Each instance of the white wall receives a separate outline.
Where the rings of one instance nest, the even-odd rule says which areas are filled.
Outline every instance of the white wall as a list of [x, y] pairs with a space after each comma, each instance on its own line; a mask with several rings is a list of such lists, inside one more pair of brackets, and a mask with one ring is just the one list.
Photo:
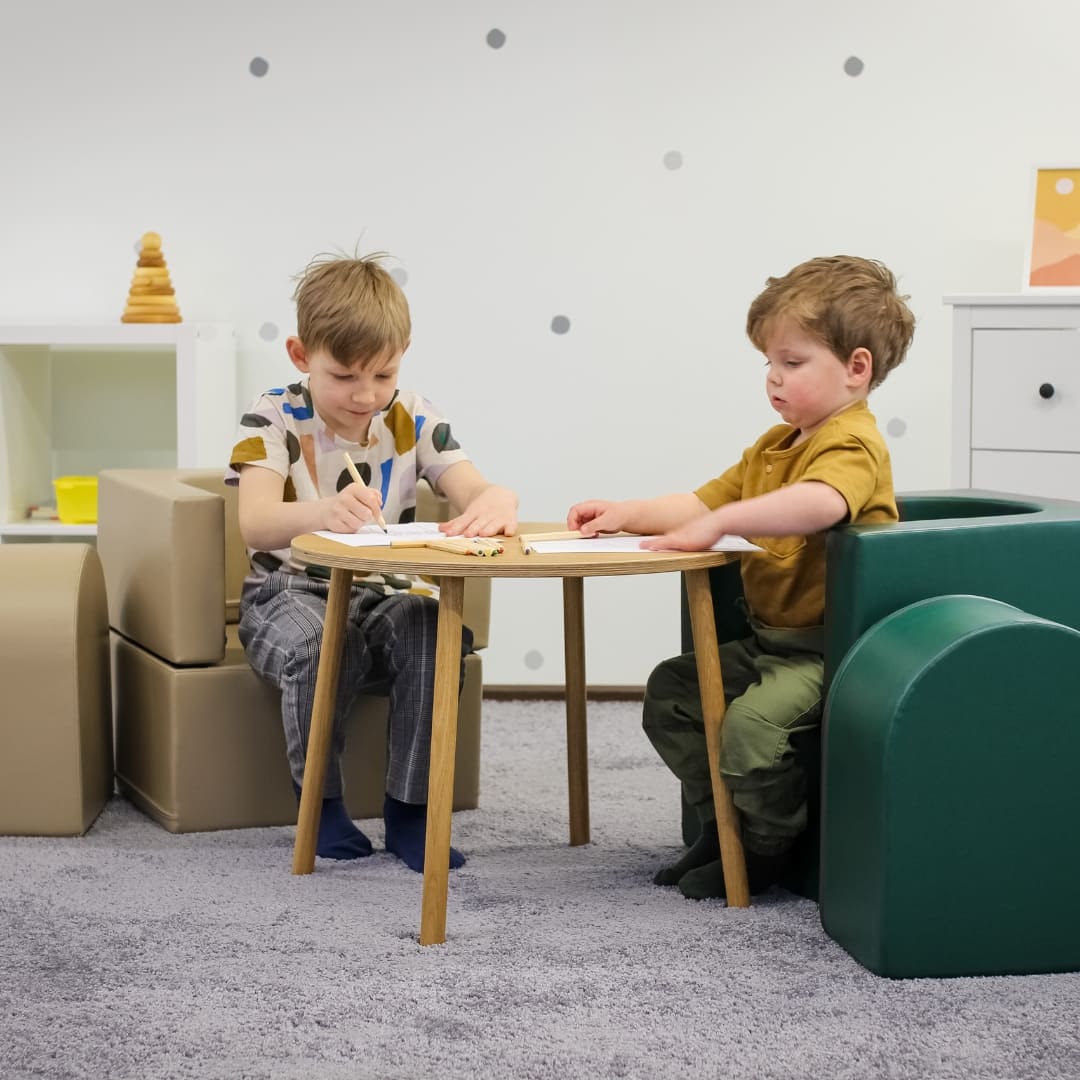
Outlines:
[[[160, 231], [184, 319], [233, 321], [239, 335], [242, 400], [290, 374], [281, 341], [292, 329], [291, 279], [317, 251], [389, 249], [404, 273], [416, 329], [402, 379], [438, 402], [483, 471], [521, 490], [523, 517], [558, 520], [575, 499], [687, 490], [722, 470], [773, 418], [762, 391], [762, 363], [743, 336], [745, 309], [766, 279], [813, 255], [847, 252], [882, 258], [899, 274], [920, 322], [910, 358], [873, 397], [901, 489], [949, 486], [950, 332], [943, 294], [1018, 291], [1027, 237], [1032, 166], [1080, 161], [1076, 121], [1080, 6], [1073, 0], [970, 2], [615, 0], [526, 2], [198, 0], [166, 7], [124, 0], [7, 2], [0, 11], [0, 323], [110, 321], [120, 317], [141, 232]], [[655, 660], [678, 650], [676, 578], [593, 580], [585, 586], [590, 681], [641, 684]], [[495, 642], [485, 661], [489, 683], [561, 683], [561, 596], [556, 582], [497, 587]], [[556, 315], [570, 320], [566, 334], [550, 329]]]

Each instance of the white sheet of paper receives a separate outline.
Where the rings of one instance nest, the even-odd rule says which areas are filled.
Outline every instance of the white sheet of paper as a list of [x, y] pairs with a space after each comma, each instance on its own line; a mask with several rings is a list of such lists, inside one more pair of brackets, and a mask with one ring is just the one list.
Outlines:
[[390, 524], [385, 532], [375, 524], [364, 525], [357, 533], [339, 533], [328, 531], [318, 531], [314, 535], [351, 547], [389, 547], [392, 539], [430, 540], [445, 539], [445, 535], [439, 530], [437, 522], [413, 522], [411, 523]]
[[[533, 542], [531, 546], [537, 553], [580, 553], [584, 552], [611, 553], [625, 552], [641, 553], [641, 541], [654, 537], [632, 535], [634, 536], [602, 536], [594, 538]], [[763, 550], [739, 536], [724, 535], [709, 550], [738, 552]]]

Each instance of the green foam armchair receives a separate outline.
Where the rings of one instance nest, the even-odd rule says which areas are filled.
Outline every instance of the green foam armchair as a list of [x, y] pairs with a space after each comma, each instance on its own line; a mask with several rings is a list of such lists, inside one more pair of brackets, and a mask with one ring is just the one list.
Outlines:
[[[910, 493], [897, 497], [902, 521], [891, 525], [838, 527], [827, 539], [826, 705], [821, 737], [799, 746], [810, 781], [810, 826], [800, 843], [789, 887], [819, 900], [825, 930], [869, 969], [894, 978], [1080, 969], [1080, 924], [1064, 913], [1080, 907], [1080, 865], [1075, 858], [1075, 824], [1080, 818], [1080, 786], [1073, 777], [1080, 751], [1076, 680], [1080, 671], [1080, 574], [1074, 569], [1080, 550], [1080, 503], [972, 490]], [[737, 610], [738, 574], [723, 566], [713, 576], [720, 640], [741, 634]], [[684, 839], [692, 839], [696, 824], [683, 813]]]

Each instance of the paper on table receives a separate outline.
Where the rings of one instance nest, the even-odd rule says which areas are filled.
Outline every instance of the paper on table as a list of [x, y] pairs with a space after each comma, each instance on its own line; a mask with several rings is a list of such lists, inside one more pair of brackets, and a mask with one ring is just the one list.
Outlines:
[[357, 533], [339, 533], [328, 531], [318, 531], [314, 535], [351, 547], [389, 547], [394, 539], [404, 539], [420, 541], [446, 539], [445, 534], [440, 531], [436, 522], [412, 522], [408, 523], [389, 524], [386, 531], [373, 524], [364, 525]]
[[[530, 546], [537, 554], [552, 553], [617, 553], [621, 552], [642, 553], [641, 542], [654, 536], [620, 535], [618, 536], [602, 536], [591, 538], [554, 541], [534, 541]], [[730, 552], [758, 551], [763, 549], [738, 536], [724, 535], [709, 550]]]

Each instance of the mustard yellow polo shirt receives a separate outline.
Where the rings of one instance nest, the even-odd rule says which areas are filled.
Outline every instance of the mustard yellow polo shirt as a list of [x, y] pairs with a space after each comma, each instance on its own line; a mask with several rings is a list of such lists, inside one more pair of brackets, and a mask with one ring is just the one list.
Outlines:
[[[735, 501], [761, 495], [801, 481], [821, 481], [841, 493], [848, 507], [847, 522], [860, 524], [889, 522], [898, 520], [888, 448], [865, 401], [859, 401], [832, 418], [803, 444], [791, 446], [799, 431], [786, 424], [776, 425], [745, 451], [740, 462], [694, 492], [710, 510]], [[765, 550], [741, 555], [741, 573], [746, 601], [753, 615], [765, 625], [788, 628], [816, 626], [824, 622], [825, 580], [825, 532], [805, 536], [747, 537]]]

